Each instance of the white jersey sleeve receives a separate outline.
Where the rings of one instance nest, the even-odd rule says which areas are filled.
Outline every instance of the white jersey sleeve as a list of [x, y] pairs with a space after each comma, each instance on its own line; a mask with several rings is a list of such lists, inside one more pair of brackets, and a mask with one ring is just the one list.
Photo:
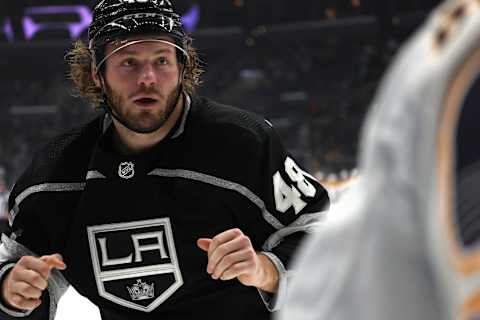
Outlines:
[[[318, 319], [339, 320], [470, 319], [480, 315], [480, 255], [478, 243], [480, 228], [472, 224], [459, 225], [458, 182], [458, 155], [456, 151], [458, 120], [467, 100], [472, 98], [478, 108], [480, 57], [480, 1], [448, 1], [441, 5], [402, 50], [387, 74], [374, 101], [363, 132], [359, 170], [360, 178], [331, 212], [319, 232], [308, 239], [293, 266], [297, 274], [290, 287], [286, 305], [277, 318], [281, 320], [309, 320]], [[466, 245], [461, 231], [466, 228], [473, 231], [470, 245]], [[479, 217], [480, 212], [473, 212], [473, 217]], [[475, 155], [480, 159], [480, 147]]]

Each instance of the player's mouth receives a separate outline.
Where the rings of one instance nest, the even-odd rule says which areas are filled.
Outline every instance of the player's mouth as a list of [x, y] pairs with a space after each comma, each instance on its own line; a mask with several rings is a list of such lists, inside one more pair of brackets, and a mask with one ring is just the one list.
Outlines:
[[142, 107], [149, 108], [147, 107], [152, 107], [158, 103], [158, 101], [157, 99], [145, 97], [146, 98], [141, 98], [134, 100], [134, 103], [139, 106]]

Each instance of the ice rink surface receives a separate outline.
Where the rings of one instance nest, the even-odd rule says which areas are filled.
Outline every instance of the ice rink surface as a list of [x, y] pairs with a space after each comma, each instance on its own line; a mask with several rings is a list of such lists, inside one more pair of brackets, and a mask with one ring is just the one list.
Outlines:
[[58, 306], [57, 313], [55, 320], [101, 320], [99, 309], [92, 303], [87, 299], [82, 296], [74, 289], [70, 286], [66, 293], [62, 297], [59, 302]]

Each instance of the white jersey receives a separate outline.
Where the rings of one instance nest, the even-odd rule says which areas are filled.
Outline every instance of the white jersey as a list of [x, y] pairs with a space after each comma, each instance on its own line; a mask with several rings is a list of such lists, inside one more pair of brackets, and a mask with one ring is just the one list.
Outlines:
[[426, 23], [401, 51], [383, 81], [367, 119], [362, 137], [359, 180], [332, 211], [318, 233], [309, 238], [294, 263], [295, 276], [291, 283], [286, 305], [276, 318], [283, 320], [310, 320], [317, 319], [340, 320], [472, 319], [480, 316], [480, 224], [475, 222], [480, 220], [479, 145], [480, 118], [467, 115], [480, 114], [480, 0], [447, 1], [434, 12]]
[[3, 191], [5, 192], [0, 192], [0, 219], [7, 219], [8, 202], [9, 192], [7, 191]]

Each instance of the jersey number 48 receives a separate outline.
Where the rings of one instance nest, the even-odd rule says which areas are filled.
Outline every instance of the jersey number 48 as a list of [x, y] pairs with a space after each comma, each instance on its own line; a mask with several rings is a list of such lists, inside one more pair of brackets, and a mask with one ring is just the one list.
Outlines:
[[290, 179], [295, 185], [288, 185], [284, 180], [278, 171], [273, 176], [273, 182], [276, 210], [283, 213], [293, 206], [296, 215], [306, 206], [306, 202], [301, 199], [302, 195], [306, 197], [314, 197], [316, 193], [316, 189], [305, 177], [315, 178], [304, 171], [288, 156], [285, 161], [285, 171]]

